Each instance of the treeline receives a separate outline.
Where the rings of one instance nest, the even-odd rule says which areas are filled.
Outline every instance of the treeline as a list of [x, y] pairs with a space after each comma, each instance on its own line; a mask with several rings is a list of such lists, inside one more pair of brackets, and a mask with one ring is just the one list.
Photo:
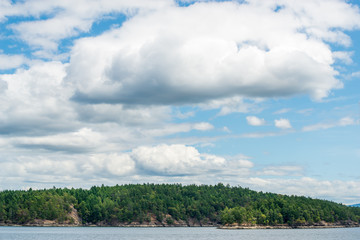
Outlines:
[[243, 206], [238, 206], [234, 208], [225, 208], [222, 212], [222, 224], [229, 224], [236, 223], [241, 224], [246, 223], [264, 225], [272, 225], [287, 224], [292, 226], [311, 225], [323, 221], [329, 223], [341, 222], [344, 223], [350, 221], [360, 223], [360, 209], [353, 208], [327, 201], [302, 197], [275, 195], [271, 195], [265, 194], [264, 198], [258, 200], [252, 204]]
[[0, 223], [11, 224], [22, 224], [31, 223], [38, 219], [55, 220], [60, 223], [73, 221], [69, 216], [73, 207], [77, 210], [83, 224], [100, 224], [116, 225], [120, 223], [128, 223], [137, 222], [147, 224], [154, 218], [158, 221], [171, 225], [178, 221], [188, 222], [191, 220], [205, 223], [222, 224], [242, 223], [268, 225], [286, 224], [290, 225], [311, 224], [323, 221], [332, 223], [349, 221], [360, 222], [360, 208], [353, 208], [332, 202], [304, 197], [288, 196], [270, 193], [257, 192], [241, 187], [232, 187], [219, 184], [214, 186], [202, 185], [158, 184], [132, 184], [124, 185], [93, 187], [89, 189], [62, 189], [56, 188], [44, 190], [13, 191], [0, 191]]
[[68, 215], [71, 210], [71, 206], [76, 205], [77, 201], [74, 197], [65, 191], [57, 189], [34, 191], [31, 189], [27, 191], [4, 191], [0, 192], [0, 222], [18, 224], [23, 224], [32, 222], [36, 219], [51, 220], [55, 220], [59, 222], [72, 221]]

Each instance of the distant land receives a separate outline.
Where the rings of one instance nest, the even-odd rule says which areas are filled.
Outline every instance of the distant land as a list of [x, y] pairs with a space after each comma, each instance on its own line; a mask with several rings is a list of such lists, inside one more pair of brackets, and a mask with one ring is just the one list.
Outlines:
[[219, 183], [213, 186], [209, 185], [155, 184], [138, 184], [92, 187], [88, 189], [66, 189], [56, 188], [40, 190], [6, 190], [0, 192], [0, 225], [41, 226], [125, 226], [129, 227], [140, 226], [152, 227], [163, 226], [218, 226], [222, 228], [302, 228], [325, 227], [358, 227], [360, 222], [360, 208], [349, 207], [344, 205], [329, 201], [297, 196], [290, 196], [271, 193], [256, 192], [247, 188], [233, 187]]
[[350, 207], [360, 207], [360, 204], [352, 204], [354, 205], [350, 205]]

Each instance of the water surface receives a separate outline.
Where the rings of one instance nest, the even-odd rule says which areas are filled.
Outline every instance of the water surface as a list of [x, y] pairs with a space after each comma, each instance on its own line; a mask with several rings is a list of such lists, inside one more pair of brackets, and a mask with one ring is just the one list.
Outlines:
[[222, 230], [214, 228], [182, 228], [178, 227], [170, 228], [127, 228], [105, 227], [0, 227], [0, 240], [23, 240], [27, 239], [36, 240], [113, 240], [202, 240], [278, 240], [360, 240], [360, 228], [321, 229], [286, 229], [232, 230]]

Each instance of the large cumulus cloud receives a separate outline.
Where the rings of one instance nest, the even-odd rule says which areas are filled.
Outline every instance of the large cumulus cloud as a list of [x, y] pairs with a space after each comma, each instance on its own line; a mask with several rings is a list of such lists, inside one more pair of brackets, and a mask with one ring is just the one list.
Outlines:
[[[180, 104], [205, 102], [209, 100], [240, 96], [249, 98], [262, 97], [284, 97], [308, 93], [315, 101], [326, 97], [332, 89], [341, 88], [342, 84], [336, 77], [338, 73], [333, 69], [334, 55], [327, 42], [332, 42], [347, 46], [351, 42], [343, 31], [359, 26], [359, 17], [358, 10], [341, 1], [302, 1], [301, 3], [293, 1], [250, 1], [244, 4], [231, 2], [221, 3], [198, 3], [185, 8], [168, 7], [166, 11], [153, 11], [135, 16], [118, 29], [114, 29], [100, 36], [78, 40], [72, 51], [70, 64], [68, 70], [68, 80], [75, 83], [76, 93], [72, 98], [78, 102], [97, 103], [152, 104]], [[322, 9], [336, 9], [339, 18], [331, 18], [313, 9], [315, 3]]]
[[133, 158], [137, 161], [140, 167], [152, 173], [163, 175], [187, 175], [196, 174], [212, 171], [224, 167], [226, 161], [225, 159], [214, 155], [200, 154], [196, 148], [182, 145], [160, 145], [156, 147], [140, 147], [133, 150], [132, 154]]
[[63, 79], [66, 74], [65, 69], [65, 65], [60, 62], [55, 61], [51, 62], [34, 61], [28, 69], [19, 68], [12, 74], [6, 74], [0, 75], [0, 135], [5, 134], [47, 134], [62, 131], [76, 130], [77, 124], [75, 120], [76, 114], [68, 100], [74, 91], [63, 83]]

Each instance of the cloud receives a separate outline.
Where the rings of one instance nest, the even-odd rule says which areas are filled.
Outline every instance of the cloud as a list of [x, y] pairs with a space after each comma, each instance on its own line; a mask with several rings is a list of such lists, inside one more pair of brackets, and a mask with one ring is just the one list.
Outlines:
[[187, 132], [194, 130], [202, 131], [206, 131], [210, 130], [214, 128], [214, 126], [209, 123], [205, 122], [202, 122], [198, 123], [189, 123], [173, 124], [169, 124], [162, 127], [149, 129], [144, 129], [143, 135], [156, 136], [162, 136], [171, 135], [176, 133]]
[[20, 38], [32, 47], [39, 50], [33, 54], [42, 57], [47, 57], [49, 52], [57, 52], [60, 40], [71, 37], [75, 37], [82, 33], [90, 31], [93, 23], [105, 15], [120, 14], [131, 16], [137, 11], [146, 11], [172, 5], [171, 1], [166, 0], [146, 1], [113, 1], [109, 0], [95, 1], [78, 0], [75, 5], [71, 0], [55, 1], [38, 0], [34, 1], [28, 1], [11, 4], [7, 2], [4, 7], [4, 11], [0, 17], [3, 21], [8, 17], [21, 16], [34, 17], [33, 21], [21, 21], [10, 25], [10, 27], [17, 35]]
[[26, 173], [42, 175], [53, 175], [57, 176], [62, 175], [68, 176], [69, 175], [73, 175], [75, 172], [76, 167], [76, 163], [72, 161], [67, 160], [65, 161], [54, 161], [50, 159], [42, 158], [41, 158], [36, 161], [28, 161], [24, 163], [23, 168], [23, 169]]
[[6, 89], [7, 91], [8, 86], [7, 82], [0, 80], [0, 93], [3, 93]]
[[360, 77], [360, 71], [356, 71], [358, 72], [353, 72], [351, 75], [351, 77], [357, 78]]
[[288, 129], [292, 128], [292, 127], [289, 120], [287, 119], [286, 119], [280, 118], [282, 119], [278, 119], [274, 120], [275, 125], [277, 128], [284, 129]]
[[273, 192], [290, 195], [304, 196], [308, 196], [323, 199], [330, 199], [337, 202], [342, 203], [356, 203], [360, 197], [360, 181], [343, 181], [335, 180], [331, 181], [323, 180], [307, 177], [285, 179], [277, 178], [268, 178], [252, 177], [250, 178], [244, 178], [238, 179], [239, 184], [245, 187], [261, 191], [269, 192]]
[[[56, 61], [42, 62], [44, 61], [33, 61], [27, 69], [19, 68], [12, 74], [4, 74], [0, 75], [0, 135], [10, 135], [34, 137], [38, 140], [37, 136], [47, 136], [51, 138], [58, 138], [59, 133], [66, 135], [74, 134], [81, 129], [91, 129], [97, 132], [109, 134], [109, 128], [113, 132], [125, 134], [123, 133], [130, 132], [133, 136], [142, 131], [138, 128], [143, 128], [144, 132], [151, 138], [151, 131], [146, 131], [150, 128], [155, 131], [166, 128], [173, 128], [172, 133], [189, 131], [194, 130], [204, 131], [213, 128], [211, 124], [203, 122], [182, 125], [170, 124], [172, 111], [170, 107], [166, 106], [125, 106], [121, 104], [112, 104], [80, 105], [69, 100], [73, 94], [73, 84], [65, 80], [67, 64]], [[41, 145], [45, 148], [50, 149], [50, 145]], [[139, 139], [143, 134], [138, 134]], [[166, 130], [164, 133], [159, 135], [166, 135]], [[30, 146], [26, 144], [22, 144], [23, 148], [25, 145]], [[28, 143], [31, 138], [27, 138]], [[179, 131], [175, 130], [177, 127]]]
[[255, 116], [247, 116], [246, 119], [248, 124], [252, 126], [262, 126], [266, 124], [265, 120], [263, 119], [261, 119]]
[[0, 70], [4, 70], [13, 69], [21, 66], [22, 65], [27, 63], [29, 61], [22, 55], [10, 55], [0, 54]]
[[154, 147], [140, 147], [133, 150], [131, 155], [144, 171], [162, 175], [187, 175], [198, 174], [209, 171], [215, 171], [224, 165], [226, 160], [223, 158], [215, 156], [216, 155], [200, 154], [195, 148], [182, 145], [161, 145]]
[[306, 132], [310, 131], [314, 131], [327, 129], [337, 127], [341, 127], [346, 126], [357, 125], [356, 120], [350, 117], [343, 117], [345, 118], [341, 118], [339, 121], [331, 123], [320, 123], [312, 125], [304, 126], [302, 129], [302, 131]]
[[[349, 45], [349, 37], [340, 30], [359, 28], [360, 17], [358, 10], [341, 1], [308, 1], [299, 3], [284, 1], [282, 11], [272, 11], [276, 5], [273, 1], [260, 2], [251, 0], [247, 5], [232, 2], [214, 3], [199, 3], [184, 7], [169, 7], [164, 11], [153, 11], [136, 15], [123, 24], [121, 28], [110, 30], [100, 36], [78, 40], [71, 52], [71, 59], [68, 71], [68, 80], [76, 83], [76, 93], [72, 100], [84, 103], [104, 103], [176, 105], [202, 103], [218, 99], [224, 99], [236, 96], [244, 98], [255, 98], [284, 97], [307, 94], [317, 101], [326, 97], [332, 89], [342, 88], [342, 83], [335, 77], [339, 74], [333, 69], [334, 57], [327, 42]], [[337, 11], [338, 18], [330, 17], [323, 13], [324, 9]], [[230, 112], [225, 109], [223, 114]]]
[[194, 129], [196, 130], [205, 131], [210, 130], [214, 128], [214, 126], [209, 123], [203, 122], [199, 123], [198, 123], [194, 125]]
[[32, 149], [43, 149], [51, 151], [60, 151], [72, 153], [77, 153], [94, 151], [99, 146], [106, 141], [104, 136], [87, 128], [83, 128], [78, 131], [70, 133], [63, 133], [55, 135], [50, 136], [36, 137], [21, 137], [13, 139], [13, 143], [16, 147]]
[[225, 125], [222, 129], [223, 131], [227, 133], [231, 133], [231, 130], [226, 126]]
[[[102, 181], [106, 179], [109, 181], [115, 181], [125, 177], [123, 181], [135, 180], [141, 176], [137, 181], [144, 181], [149, 178], [154, 177], [162, 177], [166, 176], [169, 181], [174, 177], [181, 177], [185, 179], [192, 176], [200, 180], [206, 178], [211, 175], [212, 177], [224, 175], [229, 176], [244, 176], [249, 174], [249, 170], [255, 165], [244, 156], [240, 156], [229, 159], [220, 156], [209, 154], [199, 152], [195, 147], [178, 144], [169, 145], [164, 144], [153, 146], [141, 146], [126, 152], [114, 152], [106, 151], [106, 153], [97, 152], [93, 153], [86, 153], [80, 152], [75, 155], [70, 155], [63, 151], [34, 156], [28, 155], [23, 151], [18, 152], [17, 157], [7, 156], [13, 160], [11, 161], [2, 158], [0, 162], [0, 172], [2, 177], [16, 176], [41, 182], [47, 180], [51, 186], [55, 178], [67, 177], [70, 182], [77, 178], [77, 182], [86, 183], [86, 181]], [[64, 179], [62, 183], [68, 182]], [[75, 140], [70, 138], [70, 142]]]
[[[145, 144], [151, 144], [157, 141], [156, 138], [162, 137], [173, 134], [194, 131], [209, 131], [215, 127], [209, 123], [205, 122], [181, 123], [171, 123], [172, 108], [165, 106], [126, 106], [119, 104], [112, 104], [80, 105], [69, 100], [73, 93], [72, 83], [65, 80], [67, 64], [55, 61], [44, 62], [40, 61], [33, 61], [27, 69], [19, 68], [12, 74], [6, 74], [0, 75], [0, 134], [5, 145], [10, 146], [21, 151], [29, 150], [28, 154], [32, 155], [36, 152], [65, 152], [69, 154], [92, 153], [99, 151], [112, 151], [116, 149], [120, 151], [127, 150]], [[4, 148], [4, 154], [16, 150]]]
[[73, 90], [67, 85], [63, 81], [66, 74], [65, 69], [65, 64], [56, 61], [50, 62], [34, 61], [28, 69], [19, 68], [12, 74], [6, 74], [0, 75], [0, 83], [5, 82], [6, 89], [2, 88], [3, 92], [0, 99], [0, 134], [38, 134], [46, 132], [66, 131], [73, 130], [77, 127], [76, 115], [68, 100], [72, 94]]
[[297, 111], [297, 113], [301, 114], [308, 115], [315, 110], [311, 108], [307, 108], [309, 109], [302, 109]]
[[291, 109], [289, 108], [285, 108], [281, 109], [273, 113], [274, 114], [283, 114], [291, 111]]
[[280, 136], [285, 134], [282, 132], [254, 132], [252, 133], [245, 133], [240, 135], [239, 137], [244, 138], [262, 138], [267, 137]]
[[[219, 182], [224, 182], [243, 187], [248, 187], [255, 190], [285, 194], [303, 195], [312, 197], [323, 198], [345, 203], [354, 203], [360, 196], [360, 181], [326, 181], [302, 176], [303, 168], [299, 166], [272, 166], [266, 167], [259, 171], [252, 170], [256, 165], [246, 156], [241, 155], [227, 158], [219, 156], [201, 153], [194, 147], [176, 144], [172, 145], [161, 144], [153, 147], [146, 146], [138, 147], [130, 151], [122, 153], [103, 153], [66, 155], [62, 152], [45, 156], [18, 155], [10, 161], [3, 158], [0, 161], [0, 182], [8, 181], [1, 186], [10, 189], [13, 184], [20, 184], [25, 187], [36, 184], [39, 188], [56, 186], [87, 187], [101, 183], [107, 184], [136, 183], [151, 182], [158, 183], [169, 182], [188, 184], [215, 184]], [[282, 176], [289, 176], [283, 179]]]
[[191, 111], [185, 112], [184, 113], [180, 111], [176, 111], [176, 117], [180, 119], [185, 119], [195, 116], [195, 111]]
[[[108, 173], [115, 176], [127, 176], [131, 174], [136, 171], [136, 166], [134, 160], [127, 154], [120, 154], [112, 153], [110, 154], [96, 154], [92, 155], [89, 162], [82, 166], [82, 169], [85, 170], [86, 174], [90, 172], [94, 174], [100, 174], [100, 175]], [[101, 172], [106, 171], [103, 173]]]
[[250, 168], [254, 167], [254, 163], [248, 160], [244, 159], [241, 159], [236, 161], [238, 167], [245, 168]]
[[346, 64], [352, 64], [353, 62], [351, 56], [352, 58], [353, 52], [336, 51], [334, 52], [333, 53], [334, 59], [338, 60]]
[[349, 117], [345, 117], [341, 119], [340, 119], [338, 123], [339, 126], [343, 126], [354, 125], [356, 124], [356, 122], [353, 118]]
[[220, 116], [224, 116], [229, 114], [238, 112], [242, 113], [246, 113], [250, 111], [257, 111], [257, 108], [260, 108], [256, 105], [263, 100], [254, 98], [252, 102], [246, 101], [241, 97], [237, 96], [233, 97], [230, 97], [218, 99], [211, 100], [197, 105], [203, 110], [216, 109], [220, 109], [220, 112], [216, 115]]
[[72, 104], [76, 112], [79, 119], [83, 122], [95, 124], [106, 123], [116, 123], [120, 125], [127, 126], [161, 125], [164, 121], [170, 120], [171, 116], [171, 108], [166, 106], [137, 106], [127, 107], [121, 104], [98, 104], [94, 105], [90, 104], [85, 105], [81, 104], [75, 104], [69, 101], [69, 104]]
[[257, 173], [258, 175], [265, 176], [300, 176], [304, 174], [302, 174], [303, 168], [300, 166], [269, 166], [271, 167], [266, 167]]

